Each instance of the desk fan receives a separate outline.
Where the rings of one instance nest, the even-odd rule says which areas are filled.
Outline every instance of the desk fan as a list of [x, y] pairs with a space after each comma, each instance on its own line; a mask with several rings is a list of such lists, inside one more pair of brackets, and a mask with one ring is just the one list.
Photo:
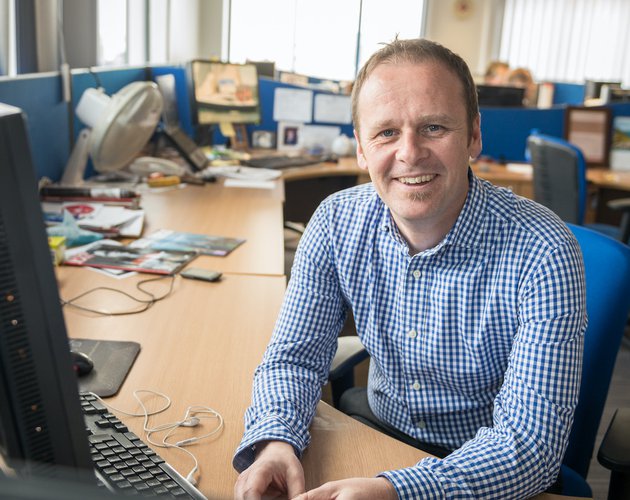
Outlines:
[[118, 170], [127, 165], [144, 146], [154, 131], [159, 121], [162, 109], [162, 98], [156, 84], [152, 82], [132, 82], [111, 97], [107, 96], [102, 89], [88, 88], [81, 97], [76, 109], [76, 114], [87, 127], [81, 131], [68, 161], [61, 181], [61, 185], [78, 185], [82, 183], [89, 153], [95, 169], [100, 173], [110, 173]]

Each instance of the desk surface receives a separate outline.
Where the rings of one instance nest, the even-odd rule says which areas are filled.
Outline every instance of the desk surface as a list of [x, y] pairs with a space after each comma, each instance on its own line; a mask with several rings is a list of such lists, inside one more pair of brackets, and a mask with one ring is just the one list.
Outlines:
[[145, 236], [159, 229], [168, 229], [228, 237], [245, 238], [246, 242], [226, 257], [199, 256], [194, 262], [195, 266], [211, 268], [224, 272], [278, 275], [284, 275], [284, 252], [282, 203], [283, 195], [282, 183], [276, 183], [275, 189], [223, 188], [223, 180], [203, 186], [188, 186], [184, 188], [143, 194], [142, 205], [146, 211]]

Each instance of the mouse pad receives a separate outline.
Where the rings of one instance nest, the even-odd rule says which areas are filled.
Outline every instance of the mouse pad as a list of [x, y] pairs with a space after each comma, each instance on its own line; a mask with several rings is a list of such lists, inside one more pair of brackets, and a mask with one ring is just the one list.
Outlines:
[[88, 374], [78, 378], [80, 392], [92, 392], [101, 397], [114, 396], [118, 391], [135, 360], [140, 350], [140, 344], [129, 341], [120, 341], [77, 339], [69, 339], [70, 349], [81, 352], [89, 356], [94, 364], [94, 369]]

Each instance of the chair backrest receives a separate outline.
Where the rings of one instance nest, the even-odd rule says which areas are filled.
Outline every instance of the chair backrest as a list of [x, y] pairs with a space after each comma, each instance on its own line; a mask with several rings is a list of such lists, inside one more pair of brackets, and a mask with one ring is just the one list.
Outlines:
[[586, 198], [586, 176], [585, 172], [586, 164], [581, 150], [574, 145], [562, 139], [533, 132], [527, 139], [527, 146], [529, 157], [533, 167], [533, 178], [534, 200], [548, 207], [566, 222], [582, 225], [584, 221]]
[[563, 463], [585, 478], [587, 474], [601, 417], [608, 392], [614, 366], [630, 310], [630, 248], [616, 240], [593, 230], [575, 225], [568, 224], [580, 244], [583, 256], [585, 269], [587, 310], [589, 319], [585, 335], [584, 354], [580, 394], [568, 447]]

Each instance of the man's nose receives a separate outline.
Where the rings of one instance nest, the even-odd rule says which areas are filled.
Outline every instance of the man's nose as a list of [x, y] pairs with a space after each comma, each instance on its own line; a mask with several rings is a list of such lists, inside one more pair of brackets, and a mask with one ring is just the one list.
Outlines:
[[419, 161], [428, 158], [430, 151], [426, 144], [426, 140], [419, 133], [408, 131], [410, 132], [403, 132], [398, 143], [398, 148], [396, 154], [396, 159], [400, 161], [413, 166]]

